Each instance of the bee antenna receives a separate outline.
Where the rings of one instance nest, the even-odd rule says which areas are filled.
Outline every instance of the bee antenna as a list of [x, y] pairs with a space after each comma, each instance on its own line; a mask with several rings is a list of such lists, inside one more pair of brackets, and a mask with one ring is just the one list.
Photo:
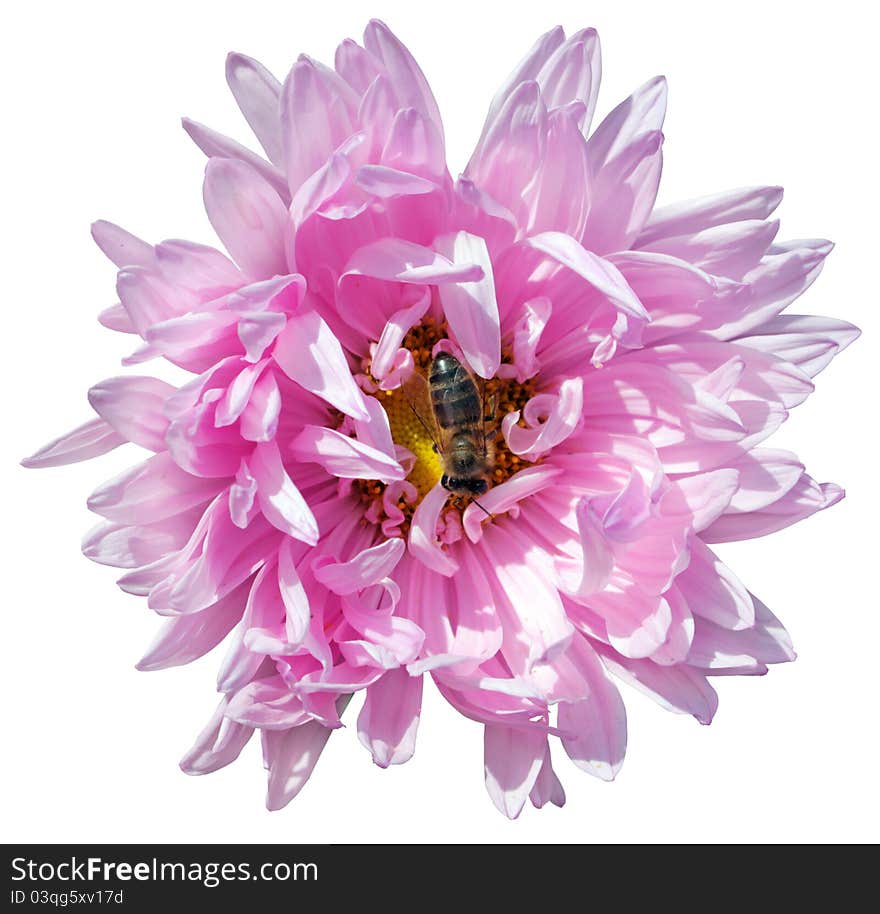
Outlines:
[[494, 519], [495, 515], [487, 511], [476, 498], [472, 498], [472, 503], [476, 504], [485, 515], [491, 519]]

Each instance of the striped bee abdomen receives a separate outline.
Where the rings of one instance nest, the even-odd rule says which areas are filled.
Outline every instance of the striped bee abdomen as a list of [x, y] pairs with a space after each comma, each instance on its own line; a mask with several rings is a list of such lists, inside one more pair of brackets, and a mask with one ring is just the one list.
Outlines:
[[455, 357], [447, 353], [441, 353], [433, 360], [429, 378], [432, 406], [437, 423], [443, 429], [481, 424], [483, 420], [481, 399], [477, 386], [468, 372]]

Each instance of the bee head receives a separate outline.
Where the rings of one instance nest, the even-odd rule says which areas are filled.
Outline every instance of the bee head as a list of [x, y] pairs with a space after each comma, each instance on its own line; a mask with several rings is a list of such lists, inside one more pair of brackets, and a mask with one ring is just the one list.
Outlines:
[[441, 479], [441, 486], [448, 491], [459, 493], [465, 492], [472, 495], [480, 495], [486, 492], [488, 488], [488, 484], [486, 480], [482, 478], [473, 478], [449, 476], [444, 474]]

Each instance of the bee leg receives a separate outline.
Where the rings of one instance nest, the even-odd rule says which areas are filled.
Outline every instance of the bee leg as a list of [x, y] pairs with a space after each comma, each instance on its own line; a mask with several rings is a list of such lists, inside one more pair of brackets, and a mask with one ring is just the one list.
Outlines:
[[493, 440], [497, 435], [500, 429], [497, 427], [489, 431], [486, 435], [486, 440]]

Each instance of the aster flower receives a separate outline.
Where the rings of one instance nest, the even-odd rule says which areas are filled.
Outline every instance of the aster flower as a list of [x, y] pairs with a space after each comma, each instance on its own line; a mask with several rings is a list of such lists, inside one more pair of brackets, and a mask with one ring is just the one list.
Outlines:
[[[205, 208], [226, 252], [184, 240], [148, 244], [107, 221], [93, 226], [95, 241], [117, 267], [119, 302], [99, 315], [104, 326], [138, 339], [127, 366], [162, 357], [194, 376], [180, 387], [136, 373], [102, 381], [88, 393], [97, 417], [27, 458], [27, 466], [53, 466], [96, 457], [130, 441], [154, 453], [92, 493], [88, 506], [103, 519], [83, 541], [87, 557], [125, 570], [118, 584], [166, 620], [139, 667], [152, 671], [189, 662], [227, 641], [218, 676], [219, 707], [181, 763], [185, 772], [199, 775], [229, 764], [258, 730], [269, 778], [268, 807], [284, 807], [303, 787], [352, 695], [364, 692], [356, 732], [378, 766], [401, 764], [413, 755], [426, 674], [453, 707], [484, 727], [486, 788], [504, 815], [565, 800], [549, 756], [551, 736], [580, 769], [611, 780], [624, 762], [626, 719], [618, 681], [646, 692], [665, 708], [710, 723], [717, 704], [713, 675], [756, 675], [795, 656], [785, 628], [715, 555], [714, 544], [767, 535], [837, 502], [843, 490], [813, 481], [795, 455], [764, 443], [813, 388], [812, 379], [859, 331], [839, 320], [782, 313], [815, 280], [832, 245], [822, 240], [776, 241], [780, 187], [751, 187], [656, 209], [667, 85], [661, 77], [644, 84], [591, 131], [601, 72], [597, 33], [552, 30], [540, 38], [493, 98], [482, 134], [463, 174], [454, 181], [447, 170], [441, 113], [410, 52], [376, 20], [365, 30], [364, 45], [343, 41], [332, 68], [302, 56], [282, 85], [256, 61], [236, 53], [227, 58], [227, 82], [265, 157], [189, 119], [183, 127], [207, 155]], [[487, 490], [477, 498], [444, 489], [445, 456], [405, 387], [445, 351], [464, 365], [490, 412]]]

